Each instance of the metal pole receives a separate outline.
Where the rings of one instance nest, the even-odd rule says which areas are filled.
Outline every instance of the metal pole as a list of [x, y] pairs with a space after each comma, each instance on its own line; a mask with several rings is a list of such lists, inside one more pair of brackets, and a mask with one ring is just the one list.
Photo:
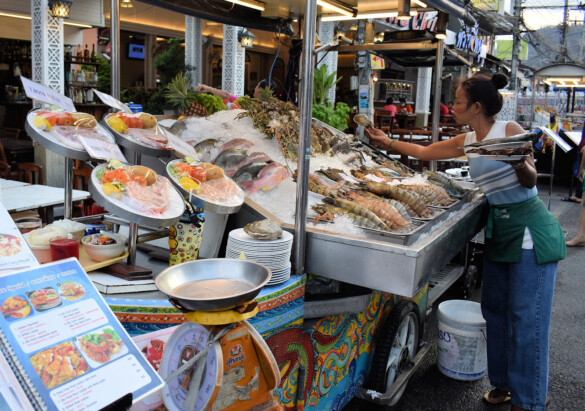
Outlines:
[[552, 154], [551, 171], [550, 176], [549, 193], [547, 205], [548, 210], [550, 211], [550, 206], [553, 187], [554, 173], [555, 166], [556, 148], [557, 144], [553, 142], [552, 149]]
[[529, 130], [531, 130], [533, 126], [534, 118], [534, 105], [536, 93], [537, 81], [536, 76], [533, 76], [532, 83], [532, 89], [531, 106], [529, 122]]
[[522, 0], [514, 0], [514, 16], [516, 21], [516, 25], [513, 29], [513, 47], [512, 51], [511, 74], [511, 84], [513, 88], [514, 94], [514, 120], [518, 119], [517, 118], [518, 90], [517, 79], [517, 75], [519, 68], [519, 58], [520, 40], [519, 24], [521, 17], [522, 10], [521, 6]]
[[111, 59], [110, 63], [111, 65], [111, 95], [117, 99], [120, 99], [120, 56], [119, 52], [120, 48], [120, 30], [119, 7], [119, 0], [111, 0], [111, 9], [110, 22], [111, 26], [110, 33]]
[[72, 195], [73, 173], [73, 161], [70, 157], [66, 157], [65, 162], [65, 181], [64, 210], [64, 219], [72, 219]]
[[[436, 59], [434, 71], [435, 71], [434, 81], [435, 85], [433, 106], [432, 113], [432, 126], [431, 131], [432, 139], [432, 143], [437, 142], [439, 133], [441, 92], [442, 86], [442, 74], [444, 50], [443, 45], [443, 40], [439, 39], [437, 43]], [[436, 171], [436, 161], [430, 161], [430, 167], [432, 171]]]
[[[138, 238], [138, 229], [139, 225], [131, 221], [129, 225], [128, 248], [128, 252], [129, 254], [127, 260], [127, 265], [136, 265], [136, 257]], [[134, 165], [139, 165], [141, 161], [141, 154], [135, 151], [134, 156]]]
[[295, 225], [295, 270], [298, 275], [304, 274], [306, 251], [306, 221], [308, 193], [307, 189], [308, 185], [309, 166], [311, 147], [310, 142], [311, 134], [312, 112], [313, 80], [313, 54], [315, 39], [316, 13], [316, 0], [307, 0], [305, 7], [305, 22], [303, 34], [300, 94], [299, 104], [300, 108], [300, 125], [298, 147], [297, 180]]

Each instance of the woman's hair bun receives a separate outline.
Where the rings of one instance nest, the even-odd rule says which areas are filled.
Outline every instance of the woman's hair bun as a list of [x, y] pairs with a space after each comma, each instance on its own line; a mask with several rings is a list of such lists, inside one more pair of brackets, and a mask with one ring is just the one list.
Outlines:
[[497, 90], [504, 88], [508, 83], [509, 81], [507, 76], [501, 73], [497, 73], [492, 76], [491, 80], [493, 84]]

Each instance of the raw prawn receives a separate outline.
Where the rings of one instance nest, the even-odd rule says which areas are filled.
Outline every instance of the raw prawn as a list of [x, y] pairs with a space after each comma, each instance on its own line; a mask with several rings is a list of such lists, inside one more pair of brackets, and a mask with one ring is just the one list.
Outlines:
[[355, 202], [371, 211], [383, 220], [391, 221], [391, 225], [407, 226], [409, 222], [403, 218], [396, 208], [389, 204], [379, 201], [361, 196], [353, 192], [347, 192], [344, 197]]
[[345, 209], [328, 204], [316, 204], [312, 206], [313, 210], [314, 210], [326, 219], [330, 215], [343, 215], [347, 216], [354, 225], [361, 227], [373, 229], [381, 229], [385, 230], [385, 227], [381, 227], [372, 221], [366, 218], [356, 214], [352, 213]]
[[337, 198], [327, 197], [322, 201], [328, 204], [333, 205], [347, 210], [347, 211], [365, 218], [370, 221], [375, 225], [377, 229], [383, 230], [387, 230], [388, 228], [387, 224], [374, 213], [366, 208], [362, 206], [351, 201]]
[[403, 202], [410, 206], [420, 217], [427, 218], [431, 218], [433, 214], [416, 193], [412, 193], [398, 187], [389, 185], [384, 183], [367, 182], [366, 187], [367, 190], [375, 194], [392, 198]]

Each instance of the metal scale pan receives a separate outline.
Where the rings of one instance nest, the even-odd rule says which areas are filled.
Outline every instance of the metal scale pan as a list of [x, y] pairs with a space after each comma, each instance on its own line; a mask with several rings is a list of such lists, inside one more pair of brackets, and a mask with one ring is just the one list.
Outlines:
[[162, 227], [167, 227], [177, 222], [181, 217], [185, 210], [185, 205], [183, 197], [179, 193], [172, 185], [169, 186], [168, 197], [169, 205], [167, 210], [159, 216], [151, 216], [142, 214], [128, 204], [114, 198], [106, 196], [103, 192], [98, 178], [96, 177], [96, 173], [107, 164], [101, 164], [95, 168], [92, 172], [89, 183], [89, 191], [95, 201], [107, 210], [115, 215], [133, 223], [155, 228]]
[[[38, 111], [47, 111], [45, 110], [38, 109], [28, 112], [25, 124], [25, 129], [32, 140], [36, 142], [45, 148], [59, 155], [72, 159], [84, 161], [89, 160], [91, 157], [84, 148], [75, 148], [67, 145], [65, 137], [58, 136], [55, 130], [49, 131], [41, 130], [33, 125], [33, 120]], [[115, 139], [109, 131], [98, 123], [94, 129], [109, 139], [111, 143], [116, 143]]]
[[[112, 129], [107, 122], [108, 118], [117, 113], [109, 113], [104, 116], [103, 121], [105, 126], [115, 137], [116, 142], [123, 147], [138, 153], [154, 157], [170, 157], [174, 154], [174, 150], [170, 147], [162, 149], [147, 145], [139, 142], [130, 136], [118, 132]], [[168, 132], [164, 128], [157, 125], [157, 129], [160, 134], [164, 134], [166, 136]]]

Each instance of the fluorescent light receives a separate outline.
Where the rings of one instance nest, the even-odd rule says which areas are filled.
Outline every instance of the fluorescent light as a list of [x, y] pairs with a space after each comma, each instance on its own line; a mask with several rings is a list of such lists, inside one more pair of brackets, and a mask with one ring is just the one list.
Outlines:
[[29, 16], [15, 14], [7, 13], [0, 12], [0, 16], [7, 17], [17, 18], [22, 19], [31, 20], [31, 17]]
[[229, 2], [230, 2], [247, 7], [258, 10], [263, 11], [265, 10], [265, 4], [258, 1], [252, 0], [225, 0]]
[[375, 19], [379, 18], [381, 19], [385, 18], [396, 17], [398, 13], [396, 12], [376, 12], [372, 13], [357, 14], [354, 18], [354, 16], [348, 17], [350, 16], [346, 16], [332, 15], [322, 16], [321, 20], [325, 22], [332, 21], [358, 20], [363, 19]]
[[352, 17], [356, 14], [355, 9], [348, 6], [341, 4], [337, 4], [330, 1], [332, 0], [317, 0], [317, 5], [337, 12], [345, 16]]
[[[0, 17], [9, 17], [28, 20], [32, 20], [30, 16], [16, 14], [0, 12]], [[74, 26], [78, 27], [87, 28], [92, 28], [93, 26], [85, 24], [70, 22], [63, 22], [64, 25]]]
[[62, 24], [66, 25], [78, 27], [87, 28], [92, 28], [93, 26], [86, 24], [77, 23], [71, 22], [65, 22]]
[[412, 2], [413, 3], [417, 5], [422, 8], [427, 8], [427, 4], [419, 0], [411, 0]]

